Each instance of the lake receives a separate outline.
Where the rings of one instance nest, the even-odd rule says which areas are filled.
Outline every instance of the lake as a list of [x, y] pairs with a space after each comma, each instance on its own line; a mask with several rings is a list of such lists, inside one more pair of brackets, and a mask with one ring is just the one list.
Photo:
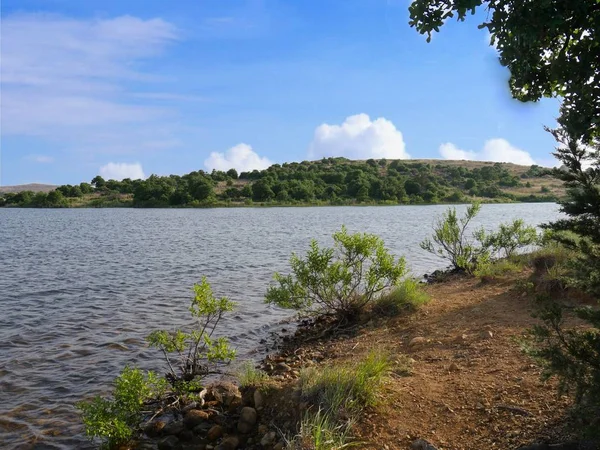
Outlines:
[[[290, 252], [304, 253], [313, 237], [323, 244], [332, 244], [331, 234], [345, 224], [350, 232], [363, 231], [379, 234], [394, 254], [405, 256], [415, 276], [446, 266], [445, 262], [421, 250], [418, 243], [429, 235], [434, 220], [447, 206], [425, 206], [201, 209], [0, 209], [0, 448], [23, 448], [50, 449], [93, 448], [84, 436], [74, 404], [86, 396], [103, 391], [126, 364], [163, 371], [159, 351], [145, 347], [144, 338], [153, 329], [170, 329], [190, 323], [188, 308], [192, 285], [206, 275], [217, 296], [225, 295], [239, 303], [238, 309], [222, 325], [239, 354], [239, 359], [260, 357], [265, 348], [259, 341], [280, 330], [292, 313], [263, 304], [263, 296], [274, 271], [287, 272]], [[518, 217], [535, 226], [558, 218], [557, 204], [486, 204], [473, 224], [491, 228]]]

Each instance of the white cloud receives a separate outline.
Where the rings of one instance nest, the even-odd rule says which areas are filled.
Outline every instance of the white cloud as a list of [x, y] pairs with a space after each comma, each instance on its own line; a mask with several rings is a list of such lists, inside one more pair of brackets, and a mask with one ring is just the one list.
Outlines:
[[405, 145], [402, 134], [391, 121], [384, 118], [371, 119], [368, 115], [363, 113], [347, 117], [341, 125], [331, 125], [324, 123], [316, 128], [313, 140], [309, 148], [309, 157], [314, 158], [339, 156], [355, 159], [384, 158], [391, 159], [406, 159], [411, 158], [405, 150]]
[[34, 136], [75, 146], [86, 153], [125, 144], [136, 144], [141, 133], [149, 141], [164, 139], [165, 124], [173, 111], [156, 102], [156, 98], [136, 99], [133, 103], [126, 90], [134, 83], [152, 84], [161, 81], [158, 77], [136, 70], [140, 61], [158, 55], [171, 42], [177, 39], [177, 30], [173, 25], [159, 18], [147, 20], [129, 16], [106, 19], [80, 20], [50, 14], [15, 14], [2, 17], [2, 131], [4, 135], [17, 135]]
[[486, 141], [482, 150], [478, 152], [470, 151], [461, 149], [451, 143], [445, 143], [439, 146], [440, 155], [445, 159], [452, 160], [472, 160], [502, 162], [508, 162], [521, 165], [532, 165], [536, 163], [529, 153], [511, 145], [507, 140], [499, 138], [495, 138]]
[[239, 172], [250, 171], [255, 169], [260, 170], [268, 168], [272, 163], [267, 157], [260, 157], [257, 153], [253, 151], [251, 146], [244, 143], [240, 143], [223, 153], [217, 152], [212, 152], [208, 158], [204, 162], [205, 167], [209, 170], [214, 169], [224, 171], [234, 168]]
[[50, 163], [54, 162], [54, 158], [50, 156], [44, 155], [30, 155], [26, 157], [27, 160], [32, 162], [44, 164], [46, 163]]
[[106, 180], [115, 180], [120, 181], [126, 178], [135, 179], [142, 179], [146, 178], [140, 163], [117, 163], [111, 162], [99, 168], [99, 175]]

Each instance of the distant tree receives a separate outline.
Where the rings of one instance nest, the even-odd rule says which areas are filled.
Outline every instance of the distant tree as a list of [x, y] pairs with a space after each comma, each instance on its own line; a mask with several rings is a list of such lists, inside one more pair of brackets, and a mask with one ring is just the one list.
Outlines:
[[93, 185], [96, 190], [102, 189], [106, 184], [106, 182], [100, 175], [96, 175], [91, 181], [91, 185]]
[[88, 194], [92, 192], [93, 192], [93, 188], [90, 183], [81, 182], [79, 186], [83, 194]]
[[232, 168], [228, 170], [226, 174], [230, 177], [234, 179], [238, 179], [238, 173], [236, 169], [234, 168]]

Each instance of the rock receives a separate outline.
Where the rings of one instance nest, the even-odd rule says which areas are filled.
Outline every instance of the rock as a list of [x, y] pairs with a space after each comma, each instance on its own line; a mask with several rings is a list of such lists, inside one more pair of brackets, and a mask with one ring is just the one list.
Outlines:
[[248, 423], [248, 424], [253, 426], [256, 424], [257, 420], [257, 413], [255, 409], [251, 407], [245, 407], [241, 409], [240, 418], [240, 422]]
[[203, 422], [193, 428], [194, 433], [198, 434], [203, 436], [207, 434], [209, 430], [213, 427], [213, 424], [212, 424], [208, 422]]
[[159, 450], [177, 450], [181, 448], [181, 444], [179, 440], [176, 436], [170, 435], [160, 440], [157, 445]]
[[279, 372], [288, 372], [292, 371], [292, 369], [289, 365], [284, 362], [280, 362], [275, 365], [275, 370]]
[[214, 449], [217, 450], [234, 450], [238, 448], [240, 443], [238, 438], [235, 436], [230, 436], [226, 438]]
[[162, 430], [163, 434], [166, 435], [177, 435], [181, 433], [185, 428], [183, 421], [177, 421], [167, 424]]
[[261, 440], [260, 443], [263, 447], [271, 446], [275, 441], [277, 437], [277, 434], [273, 431], [266, 433]]
[[448, 370], [451, 372], [456, 372], [460, 371], [460, 370], [459, 366], [456, 363], [452, 362], [448, 368]]
[[178, 437], [181, 441], [188, 442], [193, 440], [194, 439], [194, 435], [193, 431], [189, 430], [183, 430], [178, 436]]
[[197, 426], [211, 417], [207, 412], [201, 410], [193, 409], [188, 411], [185, 416], [183, 421], [185, 426], [191, 429], [195, 428]]
[[258, 426], [258, 433], [259, 435], [263, 435], [267, 433], [268, 431], [268, 427], [266, 425], [262, 424]]
[[493, 337], [493, 333], [489, 330], [483, 330], [479, 335], [480, 338], [485, 340], [492, 339]]
[[209, 430], [207, 434], [207, 438], [211, 441], [215, 441], [220, 438], [223, 434], [223, 427], [219, 425], [213, 425]]
[[412, 347], [421, 346], [425, 344], [427, 342], [425, 338], [420, 336], [418, 336], [411, 339], [411, 341], [409, 343], [409, 347]]
[[147, 423], [144, 428], [144, 432], [150, 437], [157, 437], [163, 430], [166, 425], [165, 421], [159, 420], [154, 420], [152, 421]]
[[283, 442], [278, 442], [273, 448], [273, 450], [284, 450], [285, 446], [285, 443]]
[[254, 392], [253, 397], [254, 403], [254, 407], [258, 409], [258, 408], [262, 408], [264, 405], [264, 399], [262, 393], [257, 388]]
[[435, 447], [427, 441], [422, 439], [416, 439], [411, 445], [411, 450], [437, 450], [437, 448]]
[[242, 396], [240, 392], [238, 387], [232, 383], [228, 382], [219, 382], [208, 387], [207, 392], [205, 396], [205, 400], [209, 402], [214, 401], [218, 404], [222, 404], [229, 407], [234, 399], [238, 399], [241, 403]]

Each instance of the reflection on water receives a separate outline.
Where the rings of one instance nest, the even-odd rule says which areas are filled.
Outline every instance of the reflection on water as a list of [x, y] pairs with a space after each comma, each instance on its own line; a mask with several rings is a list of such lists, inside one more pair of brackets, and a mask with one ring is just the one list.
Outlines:
[[[276, 324], [291, 314], [263, 304], [263, 295], [274, 271], [286, 271], [291, 251], [303, 253], [312, 238], [330, 245], [331, 234], [345, 224], [349, 230], [378, 233], [396, 255], [405, 255], [414, 273], [421, 274], [442, 267], [444, 263], [420, 249], [418, 243], [428, 235], [435, 217], [445, 210], [445, 206], [399, 206], [395, 207], [351, 207], [167, 210], [109, 209], [54, 210], [0, 209], [0, 448], [89, 448], [73, 405], [82, 398], [105, 389], [125, 364], [160, 369], [158, 354], [144, 346], [144, 337], [153, 329], [189, 325], [188, 303], [192, 284], [206, 274], [217, 295], [227, 295], [239, 303], [238, 310], [227, 319], [224, 328], [242, 357], [250, 355], [269, 332], [278, 329]], [[520, 217], [534, 225], [556, 219], [558, 206], [551, 204], [512, 204], [508, 205], [484, 205], [475, 225], [490, 228], [501, 222]]]

